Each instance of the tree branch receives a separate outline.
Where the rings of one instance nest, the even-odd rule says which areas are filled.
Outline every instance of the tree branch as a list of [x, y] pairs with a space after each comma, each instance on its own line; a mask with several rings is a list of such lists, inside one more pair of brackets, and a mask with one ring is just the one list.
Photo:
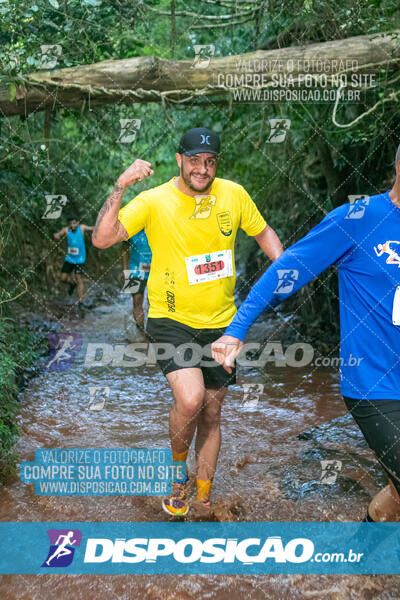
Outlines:
[[[7, 83], [0, 83], [0, 116], [23, 115], [48, 109], [57, 110], [64, 108], [82, 109], [86, 102], [92, 107], [108, 104], [142, 102], [186, 102], [208, 96], [230, 98], [235, 90], [244, 89], [260, 90], [275, 87], [276, 75], [289, 76], [298, 87], [304, 86], [304, 64], [308, 65], [306, 73], [317, 80], [321, 74], [320, 63], [325, 64], [324, 72], [328, 73], [328, 84], [332, 86], [332, 76], [343, 73], [376, 74], [383, 68], [390, 72], [400, 64], [400, 47], [396, 32], [389, 34], [362, 36], [327, 42], [265, 51], [261, 50], [245, 54], [221, 57], [212, 57], [207, 68], [194, 68], [193, 58], [177, 61], [148, 56], [117, 60], [109, 60], [98, 63], [48, 71], [35, 72], [20, 78], [22, 83], [16, 98], [10, 102]], [[350, 60], [356, 65], [353, 71], [344, 65]]]

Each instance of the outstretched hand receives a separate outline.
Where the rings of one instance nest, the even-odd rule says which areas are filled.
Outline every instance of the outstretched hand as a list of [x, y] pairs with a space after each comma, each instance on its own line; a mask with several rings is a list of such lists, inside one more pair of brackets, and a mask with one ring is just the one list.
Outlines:
[[234, 337], [227, 335], [223, 335], [213, 343], [211, 347], [212, 351], [212, 356], [228, 373], [232, 373], [232, 368], [235, 364], [235, 360], [239, 354], [243, 345], [242, 341]]

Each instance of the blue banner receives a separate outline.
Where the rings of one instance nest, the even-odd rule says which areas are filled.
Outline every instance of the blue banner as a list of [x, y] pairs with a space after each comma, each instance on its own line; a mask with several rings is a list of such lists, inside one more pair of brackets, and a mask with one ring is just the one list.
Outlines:
[[184, 523], [59, 523], [0, 523], [0, 574], [70, 573], [75, 574], [265, 574], [400, 574], [400, 524], [350, 523]]

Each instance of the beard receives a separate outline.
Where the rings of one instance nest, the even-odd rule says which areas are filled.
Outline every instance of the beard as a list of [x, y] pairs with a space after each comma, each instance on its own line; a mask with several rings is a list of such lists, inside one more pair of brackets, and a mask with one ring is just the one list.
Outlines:
[[213, 182], [216, 177], [209, 177], [203, 181], [205, 181], [204, 185], [193, 182], [190, 176], [195, 173], [194, 171], [190, 172], [184, 170], [183, 166], [180, 169], [180, 176], [188, 188], [195, 192], [201, 193], [209, 189]]

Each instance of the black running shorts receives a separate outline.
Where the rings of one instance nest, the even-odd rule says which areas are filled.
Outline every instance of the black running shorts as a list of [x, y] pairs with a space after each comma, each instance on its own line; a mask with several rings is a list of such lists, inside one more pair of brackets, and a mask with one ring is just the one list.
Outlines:
[[234, 368], [230, 374], [211, 358], [211, 343], [224, 334], [224, 329], [195, 329], [177, 321], [167, 318], [148, 318], [146, 332], [151, 343], [157, 344], [157, 361], [164, 375], [177, 370], [187, 368], [200, 368], [203, 373], [205, 388], [218, 389], [236, 383], [236, 372]]
[[84, 274], [84, 269], [85, 263], [81, 263], [77, 264], [69, 262], [70, 261], [65, 260], [62, 267], [61, 272], [69, 274], [73, 272], [77, 274]]
[[347, 407], [360, 428], [369, 446], [373, 451], [389, 477], [400, 494], [400, 400], [362, 400], [352, 399], [345, 397], [344, 400]]

